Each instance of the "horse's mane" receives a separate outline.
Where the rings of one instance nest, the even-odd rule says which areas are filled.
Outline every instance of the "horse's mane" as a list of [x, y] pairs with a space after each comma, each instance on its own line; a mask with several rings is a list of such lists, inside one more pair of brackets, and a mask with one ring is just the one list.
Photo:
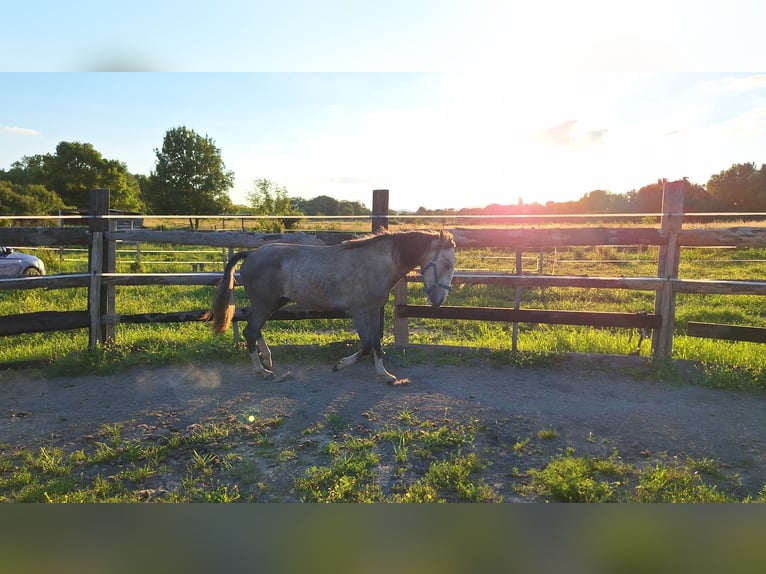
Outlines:
[[440, 246], [446, 248], [455, 246], [454, 239], [451, 233], [444, 231], [440, 232], [430, 231], [406, 231], [392, 232], [384, 231], [376, 234], [345, 241], [340, 244], [345, 248], [352, 249], [372, 245], [383, 242], [392, 242], [394, 255], [404, 266], [414, 267], [420, 263], [420, 255], [432, 245], [433, 241], [442, 237], [442, 242]]

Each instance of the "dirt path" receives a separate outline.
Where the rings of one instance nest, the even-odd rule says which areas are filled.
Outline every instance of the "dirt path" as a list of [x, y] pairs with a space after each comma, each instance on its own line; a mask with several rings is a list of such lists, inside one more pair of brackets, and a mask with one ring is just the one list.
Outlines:
[[510, 445], [524, 437], [535, 436], [541, 429], [555, 429], [558, 433], [545, 456], [572, 446], [578, 454], [610, 455], [615, 449], [627, 464], [649, 463], [656, 457], [711, 458], [721, 462], [727, 474], [739, 474], [745, 492], [757, 493], [766, 482], [766, 395], [741, 394], [707, 389], [692, 384], [672, 385], [641, 378], [643, 359], [636, 357], [572, 357], [551, 368], [494, 367], [482, 359], [467, 367], [420, 365], [395, 368], [397, 375], [410, 379], [410, 385], [390, 386], [375, 382], [371, 365], [363, 363], [336, 374], [325, 366], [290, 365], [292, 376], [276, 383], [255, 380], [248, 364], [136, 368], [110, 377], [89, 376], [41, 380], [22, 373], [5, 372], [0, 379], [0, 443], [29, 448], [45, 444], [74, 448], [105, 423], [122, 423], [125, 433], [140, 437], [184, 428], [224, 412], [240, 416], [268, 417], [277, 414], [285, 416], [284, 433], [298, 432], [334, 413], [353, 424], [379, 426], [406, 409], [420, 416], [466, 420], [476, 417], [491, 429], [495, 452], [493, 471], [497, 483], [519, 462], [509, 455]]

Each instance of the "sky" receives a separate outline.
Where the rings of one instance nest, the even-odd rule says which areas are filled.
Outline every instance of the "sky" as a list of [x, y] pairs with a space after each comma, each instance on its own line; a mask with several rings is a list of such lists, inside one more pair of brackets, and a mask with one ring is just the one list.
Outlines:
[[598, 188], [620, 194], [666, 178], [705, 184], [710, 176], [737, 163], [766, 163], [766, 73], [758, 73], [763, 55], [759, 26], [766, 9], [755, 1], [649, 0], [636, 7], [598, 0], [536, 2], [423, 0], [378, 2], [348, 1], [212, 2], [112, 2], [106, 15], [102, 3], [29, 1], [4, 7], [5, 27], [0, 50], [0, 170], [27, 155], [53, 153], [60, 140], [90, 143], [106, 158], [122, 161], [132, 173], [150, 174], [166, 131], [182, 125], [213, 139], [227, 168], [236, 174], [231, 199], [243, 204], [255, 178], [267, 178], [287, 188], [289, 195], [308, 198], [323, 194], [371, 205], [372, 189], [389, 188], [392, 209], [481, 207], [490, 203], [570, 201]]

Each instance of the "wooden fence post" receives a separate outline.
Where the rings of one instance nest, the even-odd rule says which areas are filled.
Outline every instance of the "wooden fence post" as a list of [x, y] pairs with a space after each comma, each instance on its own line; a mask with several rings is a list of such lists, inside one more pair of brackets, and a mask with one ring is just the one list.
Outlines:
[[372, 233], [378, 233], [384, 229], [388, 229], [389, 195], [389, 190], [385, 189], [380, 189], [376, 190], [373, 190], [372, 211]]
[[[405, 317], [399, 317], [396, 311], [398, 303], [406, 305], [407, 301], [407, 284], [405, 280], [400, 280], [394, 288], [394, 344], [398, 347], [404, 347], [408, 345], [408, 319]], [[379, 233], [388, 229], [389, 197], [389, 190], [385, 189], [377, 189], [373, 191], [371, 221], [371, 227], [372, 233]], [[385, 309], [381, 307], [380, 314], [380, 321], [381, 329], [383, 329], [385, 314]]]
[[394, 343], [396, 347], [407, 347], [409, 344], [409, 331], [408, 318], [399, 316], [397, 312], [399, 305], [407, 305], [407, 296], [408, 284], [406, 280], [402, 279], [396, 285], [394, 289]]
[[102, 276], [101, 272], [103, 253], [103, 232], [96, 231], [91, 233], [91, 243], [89, 253], [89, 265], [88, 270], [90, 274], [90, 279], [88, 291], [89, 333], [89, 350], [94, 350], [103, 339], [102, 325], [100, 319]]
[[91, 242], [89, 271], [92, 275], [88, 298], [90, 321], [89, 349], [93, 350], [98, 343], [105, 343], [113, 340], [115, 335], [115, 325], [113, 321], [115, 314], [115, 287], [103, 284], [102, 277], [103, 273], [114, 273], [116, 269], [116, 247], [113, 241], [104, 238], [105, 233], [114, 230], [115, 226], [113, 221], [105, 217], [109, 214], [110, 189], [91, 189], [90, 196], [89, 213], [91, 217], [89, 227], [91, 234]]
[[675, 307], [676, 299], [674, 287], [671, 281], [678, 278], [680, 251], [678, 240], [678, 234], [682, 227], [684, 204], [684, 193], [688, 183], [684, 180], [670, 182], [666, 182], [663, 189], [663, 197], [661, 227], [660, 232], [667, 242], [660, 246], [658, 262], [658, 277], [665, 280], [662, 286], [657, 292], [655, 303], [655, 314], [660, 315], [662, 320], [661, 328], [654, 331], [652, 341], [652, 351], [655, 358], [670, 358], [672, 354], [673, 335], [675, 322]]

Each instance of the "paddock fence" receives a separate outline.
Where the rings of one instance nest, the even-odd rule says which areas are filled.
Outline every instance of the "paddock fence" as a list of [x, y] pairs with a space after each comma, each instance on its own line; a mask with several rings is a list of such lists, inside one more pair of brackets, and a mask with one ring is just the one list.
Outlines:
[[[534, 323], [636, 329], [652, 334], [652, 356], [668, 359], [672, 353], [677, 293], [766, 295], [766, 280], [709, 280], [679, 279], [678, 272], [681, 247], [766, 247], [766, 228], [754, 226], [683, 229], [683, 198], [686, 181], [666, 183], [658, 226], [622, 227], [472, 227], [456, 225], [449, 229], [453, 233], [458, 250], [493, 248], [515, 253], [513, 272], [491, 272], [456, 270], [452, 285], [502, 285], [514, 294], [512, 307], [427, 306], [410, 304], [407, 299], [407, 283], [422, 280], [418, 272], [411, 272], [394, 288], [394, 339], [397, 346], [409, 346], [409, 319], [416, 317], [456, 321], [497, 321], [513, 323], [513, 345], [515, 349], [519, 323]], [[0, 316], [0, 337], [26, 333], [89, 329], [89, 349], [116, 338], [118, 324], [169, 323], [201, 320], [205, 309], [161, 313], [121, 314], [115, 313], [116, 287], [162, 285], [216, 285], [221, 272], [159, 273], [116, 273], [117, 244], [159, 243], [220, 248], [227, 255], [238, 249], [254, 249], [273, 241], [327, 245], [354, 237], [352, 233], [332, 231], [276, 233], [225, 231], [190, 231], [117, 228], [117, 218], [109, 214], [109, 189], [92, 190], [89, 215], [75, 218], [81, 225], [68, 227], [0, 227], [0, 246], [82, 248], [89, 254], [87, 272], [0, 280], [0, 290], [88, 288], [88, 309], [73, 311], [46, 311]], [[523, 273], [521, 251], [575, 246], [658, 246], [657, 273], [653, 276], [629, 277], [542, 275], [542, 259], [535, 274]], [[633, 313], [524, 309], [520, 306], [522, 290], [537, 287], [558, 287], [594, 289], [622, 289], [655, 292], [654, 312]], [[766, 343], [766, 328], [689, 322], [687, 334], [692, 336]], [[370, 231], [389, 227], [388, 190], [374, 190]], [[290, 320], [347, 317], [342, 313], [322, 313], [289, 305], [273, 314], [271, 319]], [[235, 321], [247, 320], [247, 309], [237, 309]], [[435, 227], [443, 227], [444, 216], [435, 220]]]

